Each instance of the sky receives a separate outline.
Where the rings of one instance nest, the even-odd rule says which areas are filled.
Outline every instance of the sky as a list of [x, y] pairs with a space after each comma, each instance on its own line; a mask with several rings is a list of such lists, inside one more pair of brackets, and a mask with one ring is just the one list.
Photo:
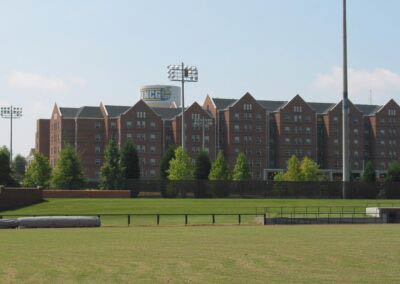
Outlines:
[[[342, 29], [341, 22], [342, 0], [206, 0], [188, 1], [178, 0], [114, 1], [2, 0], [0, 6], [0, 106], [14, 105], [24, 108], [24, 116], [14, 122], [14, 153], [28, 154], [35, 142], [36, 119], [49, 118], [54, 105], [77, 107], [84, 105], [98, 106], [100, 102], [117, 105], [132, 105], [138, 101], [140, 85], [151, 84], [169, 84], [166, 65], [182, 63], [198, 66], [200, 82], [187, 84], [185, 100], [189, 103], [196, 101], [202, 103], [207, 94], [215, 97], [238, 98], [249, 91], [256, 99], [289, 100], [298, 94], [309, 101], [337, 102], [341, 99]], [[400, 0], [348, 0], [349, 96], [354, 103], [384, 104], [391, 98], [400, 100], [400, 45], [399, 18]], [[9, 145], [9, 120], [0, 119], [0, 145]]]

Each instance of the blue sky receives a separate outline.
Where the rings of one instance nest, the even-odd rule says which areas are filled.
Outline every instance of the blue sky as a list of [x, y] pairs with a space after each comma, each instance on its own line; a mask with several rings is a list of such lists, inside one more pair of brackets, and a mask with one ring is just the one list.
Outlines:
[[[278, 0], [182, 1], [178, 0], [162, 1], [149, 0], [143, 1], [10, 1], [2, 0], [0, 6], [0, 105], [12, 104], [24, 107], [25, 116], [15, 123], [15, 151], [26, 155], [34, 144], [35, 122], [36, 118], [48, 118], [55, 102], [63, 106], [98, 105], [100, 101], [110, 104], [134, 104], [137, 100], [139, 86], [145, 84], [168, 83], [165, 66], [182, 62], [199, 67], [199, 83], [187, 85], [187, 102], [203, 101], [206, 94], [221, 97], [239, 97], [249, 90], [258, 99], [290, 100], [297, 92], [309, 101], [339, 101], [341, 93], [341, 0]], [[383, 104], [390, 98], [400, 99], [400, 40], [398, 28], [400, 24], [400, 0], [348, 0], [350, 98], [357, 103], [368, 103]], [[0, 145], [9, 145], [8, 121], [0, 120]]]

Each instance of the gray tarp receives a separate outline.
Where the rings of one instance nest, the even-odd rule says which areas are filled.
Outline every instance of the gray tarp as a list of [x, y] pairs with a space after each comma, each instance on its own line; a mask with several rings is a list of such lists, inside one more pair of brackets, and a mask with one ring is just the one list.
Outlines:
[[100, 218], [96, 217], [86, 216], [44, 216], [40, 217], [24, 217], [18, 218], [18, 224], [20, 228], [58, 228], [79, 227], [100, 227], [101, 223]]
[[16, 219], [0, 219], [0, 229], [10, 228], [14, 228], [18, 227], [18, 220]]

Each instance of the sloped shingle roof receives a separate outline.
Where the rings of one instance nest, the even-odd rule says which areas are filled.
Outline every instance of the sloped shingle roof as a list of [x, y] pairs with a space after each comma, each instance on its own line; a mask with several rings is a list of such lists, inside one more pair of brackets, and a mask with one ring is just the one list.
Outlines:
[[167, 108], [155, 107], [151, 107], [153, 111], [157, 114], [163, 119], [171, 119], [180, 114], [181, 112], [181, 108]]
[[58, 108], [60, 109], [61, 114], [63, 118], [75, 118], [75, 117], [79, 110], [79, 108], [62, 107]]
[[116, 118], [120, 116], [123, 113], [128, 110], [131, 106], [125, 106], [109, 105], [105, 105], [105, 107], [110, 118]]
[[76, 115], [76, 118], [103, 118], [102, 114], [100, 110], [100, 107], [86, 106], [80, 108]]

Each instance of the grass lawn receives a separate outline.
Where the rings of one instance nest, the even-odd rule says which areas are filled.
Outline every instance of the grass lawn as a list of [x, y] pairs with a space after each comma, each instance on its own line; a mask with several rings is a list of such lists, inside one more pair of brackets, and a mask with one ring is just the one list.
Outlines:
[[349, 199], [345, 200], [341, 199], [188, 199], [170, 199], [156, 198], [136, 199], [132, 198], [124, 199], [93, 199], [87, 198], [83, 199], [73, 198], [67, 199], [49, 199], [39, 204], [0, 213], [25, 214], [81, 214], [120, 213], [124, 214], [129, 213], [147, 213], [154, 214], [158, 213], [162, 214], [171, 213], [186, 213], [190, 214], [199, 213], [263, 213], [265, 207], [277, 206], [278, 207], [282, 206], [291, 207], [295, 206], [299, 207], [310, 206], [337, 206], [337, 208], [344, 206], [359, 206], [364, 209], [369, 203], [370, 206], [379, 203], [383, 204], [396, 203], [400, 206], [400, 200], [355, 200]]
[[110, 283], [114, 282], [145, 283], [330, 283], [400, 283], [400, 225], [309, 225], [307, 226], [215, 226], [108, 228], [82, 229], [40, 229], [0, 230], [0, 283]]
[[[264, 214], [265, 208], [269, 207], [268, 216], [276, 216], [282, 210], [278, 207], [284, 206], [283, 211], [288, 218], [295, 208], [297, 213], [306, 211], [305, 206], [315, 206], [311, 208], [307, 208], [308, 212], [326, 212], [331, 217], [340, 217], [339, 213], [343, 206], [357, 206], [357, 208], [347, 208], [348, 214], [342, 217], [352, 217], [353, 212], [357, 213], [356, 217], [364, 217], [365, 207], [379, 203], [384, 204], [397, 203], [400, 207], [400, 200], [357, 200], [325, 199], [188, 199], [139, 199], [71, 199], [49, 199], [39, 204], [5, 212], [0, 214], [35, 214], [39, 215], [66, 214], [72, 215], [87, 214], [211, 214], [206, 216], [188, 216], [188, 224], [212, 224], [212, 214], [253, 214], [241, 216], [241, 224], [254, 224], [261, 221], [255, 218]], [[129, 217], [125, 216], [102, 216], [101, 221], [103, 226], [127, 226]], [[156, 215], [150, 216], [131, 216], [131, 225], [156, 225]], [[160, 218], [160, 225], [183, 225], [185, 221], [184, 216], [164, 216]], [[238, 224], [238, 215], [230, 216], [216, 216], [215, 220], [216, 224]], [[332, 209], [323, 206], [334, 206]], [[306, 215], [310, 218], [315, 215]], [[320, 217], [328, 217], [327, 214]]]

